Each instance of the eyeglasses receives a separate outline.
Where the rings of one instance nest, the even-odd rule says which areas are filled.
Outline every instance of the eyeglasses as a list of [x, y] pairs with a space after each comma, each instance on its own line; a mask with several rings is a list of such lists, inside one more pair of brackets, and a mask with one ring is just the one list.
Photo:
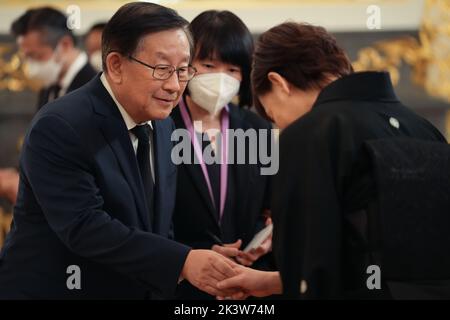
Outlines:
[[153, 69], [152, 77], [159, 80], [166, 80], [170, 78], [174, 72], [177, 72], [179, 82], [187, 82], [193, 78], [197, 71], [195, 67], [191, 66], [187, 66], [176, 68], [172, 65], [168, 65], [160, 64], [153, 66], [143, 62], [129, 55], [129, 59], [130, 59], [136, 62], [149, 68]]

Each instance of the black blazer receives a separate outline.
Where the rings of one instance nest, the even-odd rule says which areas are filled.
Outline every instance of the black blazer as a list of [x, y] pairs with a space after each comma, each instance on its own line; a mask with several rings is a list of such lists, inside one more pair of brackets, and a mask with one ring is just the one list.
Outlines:
[[[34, 118], [25, 139], [20, 160], [20, 186], [11, 229], [0, 255], [0, 298], [117, 299], [139, 299], [155, 297], [172, 297], [189, 248], [168, 239], [171, 229], [176, 187], [176, 168], [170, 157], [172, 145], [170, 138], [173, 127], [172, 119], [154, 121], [154, 138], [156, 178], [155, 187], [155, 224], [151, 226], [136, 158], [123, 118], [111, 97], [97, 76], [85, 86], [46, 105]], [[69, 290], [65, 284], [69, 276], [66, 272], [70, 265], [78, 265], [81, 271], [81, 290]]]
[[[66, 94], [82, 86], [91, 80], [98, 72], [89, 64], [91, 63], [86, 63], [80, 71], [76, 75], [72, 81], [67, 89]], [[51, 89], [49, 88], [44, 88], [40, 90], [38, 95], [37, 110], [38, 110], [49, 101], [49, 97]]]
[[[274, 181], [273, 209], [274, 231], [273, 244], [276, 261], [282, 277], [284, 292], [288, 298], [343, 298], [355, 292], [367, 291], [366, 282], [369, 276], [364, 268], [362, 275], [358, 273], [349, 262], [352, 249], [364, 250], [362, 239], [353, 233], [352, 214], [366, 208], [375, 195], [376, 190], [367, 161], [362, 161], [363, 146], [368, 140], [404, 137], [446, 143], [445, 139], [435, 127], [400, 103], [395, 94], [388, 73], [364, 72], [346, 76], [335, 81], [322, 90], [310, 112], [285, 129], [280, 136], [280, 170]], [[306, 292], [300, 296], [301, 279], [306, 281]]]
[[[215, 244], [235, 242], [239, 238], [243, 240], [242, 249], [246, 246], [256, 233], [264, 227], [265, 219], [264, 210], [270, 209], [271, 175], [260, 175], [261, 164], [258, 157], [258, 163], [234, 164], [228, 166], [228, 185], [222, 222], [219, 226], [218, 215], [211, 199], [199, 164], [184, 164], [178, 165], [177, 192], [174, 215], [174, 234], [177, 241], [198, 249], [210, 249]], [[267, 140], [270, 152], [270, 142], [273, 137], [270, 130], [272, 125], [249, 110], [230, 105], [230, 129], [264, 129], [268, 130]], [[183, 282], [179, 287], [177, 294], [179, 299], [215, 299], [194, 287], [187, 282]], [[270, 254], [259, 259], [253, 266], [265, 269], [273, 268]], [[186, 129], [178, 106], [172, 113], [176, 128]], [[247, 140], [246, 149], [246, 159], [249, 155], [249, 143]], [[236, 143], [235, 145], [235, 159], [238, 154]], [[191, 143], [191, 154], [195, 153]], [[259, 146], [259, 137], [257, 143]]]
[[[260, 174], [261, 164], [238, 164], [228, 165], [228, 185], [224, 211], [224, 216], [233, 216], [227, 226], [235, 230], [223, 230], [218, 221], [218, 215], [212, 202], [199, 164], [182, 164], [178, 166], [177, 194], [174, 215], [174, 229], [175, 239], [192, 247], [209, 249], [220, 240], [226, 243], [235, 241], [240, 237], [243, 241], [243, 247], [253, 238], [254, 234], [262, 228], [265, 220], [263, 213], [265, 209], [270, 209], [270, 176]], [[264, 129], [271, 130], [270, 124], [251, 111], [231, 105], [230, 110], [230, 129]], [[178, 106], [172, 113], [176, 128], [185, 128]], [[223, 237], [223, 233], [236, 234], [236, 239], [227, 239]], [[249, 150], [248, 143], [246, 149], [247, 157]], [[268, 141], [272, 138], [269, 130]], [[191, 152], [194, 152], [191, 144]]]

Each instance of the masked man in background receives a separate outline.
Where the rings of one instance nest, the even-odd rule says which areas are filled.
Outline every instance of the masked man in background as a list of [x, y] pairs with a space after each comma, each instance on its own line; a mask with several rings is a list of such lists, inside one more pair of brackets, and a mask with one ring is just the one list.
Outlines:
[[[87, 54], [76, 47], [76, 40], [72, 32], [67, 26], [67, 17], [59, 11], [49, 7], [41, 7], [27, 11], [13, 22], [11, 29], [15, 37], [21, 54], [24, 58], [28, 77], [40, 81], [43, 86], [38, 95], [37, 110], [49, 102], [84, 85], [96, 75], [96, 70], [89, 64]], [[14, 204], [17, 196], [19, 176], [15, 168], [0, 168], [0, 196], [5, 198]]]
[[42, 83], [43, 87], [39, 94], [37, 109], [40, 109], [44, 104], [80, 87], [86, 83], [94, 77], [96, 73], [95, 69], [89, 64], [87, 55], [76, 47], [76, 40], [72, 32], [67, 26], [67, 17], [59, 11], [49, 7], [42, 7], [29, 10], [13, 22], [11, 29], [16, 39], [20, 52], [25, 59], [27, 74], [29, 78], [38, 80]]

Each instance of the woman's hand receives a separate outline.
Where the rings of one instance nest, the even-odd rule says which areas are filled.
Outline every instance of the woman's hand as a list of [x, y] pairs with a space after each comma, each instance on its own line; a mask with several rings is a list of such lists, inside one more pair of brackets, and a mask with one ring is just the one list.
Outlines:
[[[250, 266], [257, 260], [262, 256], [266, 254], [271, 251], [272, 247], [272, 232], [264, 241], [260, 246], [254, 249], [252, 249], [248, 252], [239, 251], [237, 256], [236, 257], [236, 261], [237, 261], [241, 264], [246, 266]], [[272, 224], [272, 220], [269, 216], [266, 220], [266, 226]]]
[[238, 256], [239, 252], [241, 252], [239, 249], [242, 244], [242, 241], [243, 240], [239, 239], [235, 242], [230, 244], [218, 245], [213, 245], [211, 249], [216, 252], [222, 255], [231, 259], [232, 259]]
[[[240, 250], [242, 244], [242, 240], [240, 239], [233, 243], [221, 245], [213, 245], [212, 250], [223, 255], [224, 256], [234, 260], [245, 266], [250, 266], [257, 260], [262, 256], [266, 254], [271, 251], [272, 247], [272, 234], [270, 234], [259, 247], [252, 249], [247, 252]], [[272, 224], [272, 220], [269, 216], [266, 220], [266, 226]]]
[[227, 297], [217, 297], [219, 300], [228, 298], [241, 300], [245, 299], [249, 296], [262, 297], [268, 296], [274, 294], [282, 294], [282, 285], [280, 276], [278, 271], [273, 272], [261, 271], [241, 266], [235, 266], [234, 270], [237, 274], [234, 276], [218, 282], [217, 286], [218, 290], [227, 291], [231, 290], [236, 292]]

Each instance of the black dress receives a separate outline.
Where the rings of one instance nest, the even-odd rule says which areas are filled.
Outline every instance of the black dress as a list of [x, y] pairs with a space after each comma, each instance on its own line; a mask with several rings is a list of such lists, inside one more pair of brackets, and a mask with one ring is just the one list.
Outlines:
[[[370, 174], [370, 164], [362, 155], [363, 146], [366, 141], [383, 138], [408, 137], [445, 143], [445, 139], [435, 127], [400, 103], [394, 93], [388, 73], [366, 72], [354, 74], [338, 79], [323, 89], [309, 113], [297, 120], [283, 131], [280, 137], [280, 170], [274, 180], [272, 210], [274, 225], [274, 252], [283, 282], [284, 293], [287, 298], [343, 298], [366, 288], [367, 274], [362, 270], [355, 269], [349, 258], [350, 252], [361, 244], [361, 240], [355, 232], [351, 214], [366, 207], [374, 196], [376, 188]], [[300, 294], [301, 280], [304, 280], [304, 294]]]

